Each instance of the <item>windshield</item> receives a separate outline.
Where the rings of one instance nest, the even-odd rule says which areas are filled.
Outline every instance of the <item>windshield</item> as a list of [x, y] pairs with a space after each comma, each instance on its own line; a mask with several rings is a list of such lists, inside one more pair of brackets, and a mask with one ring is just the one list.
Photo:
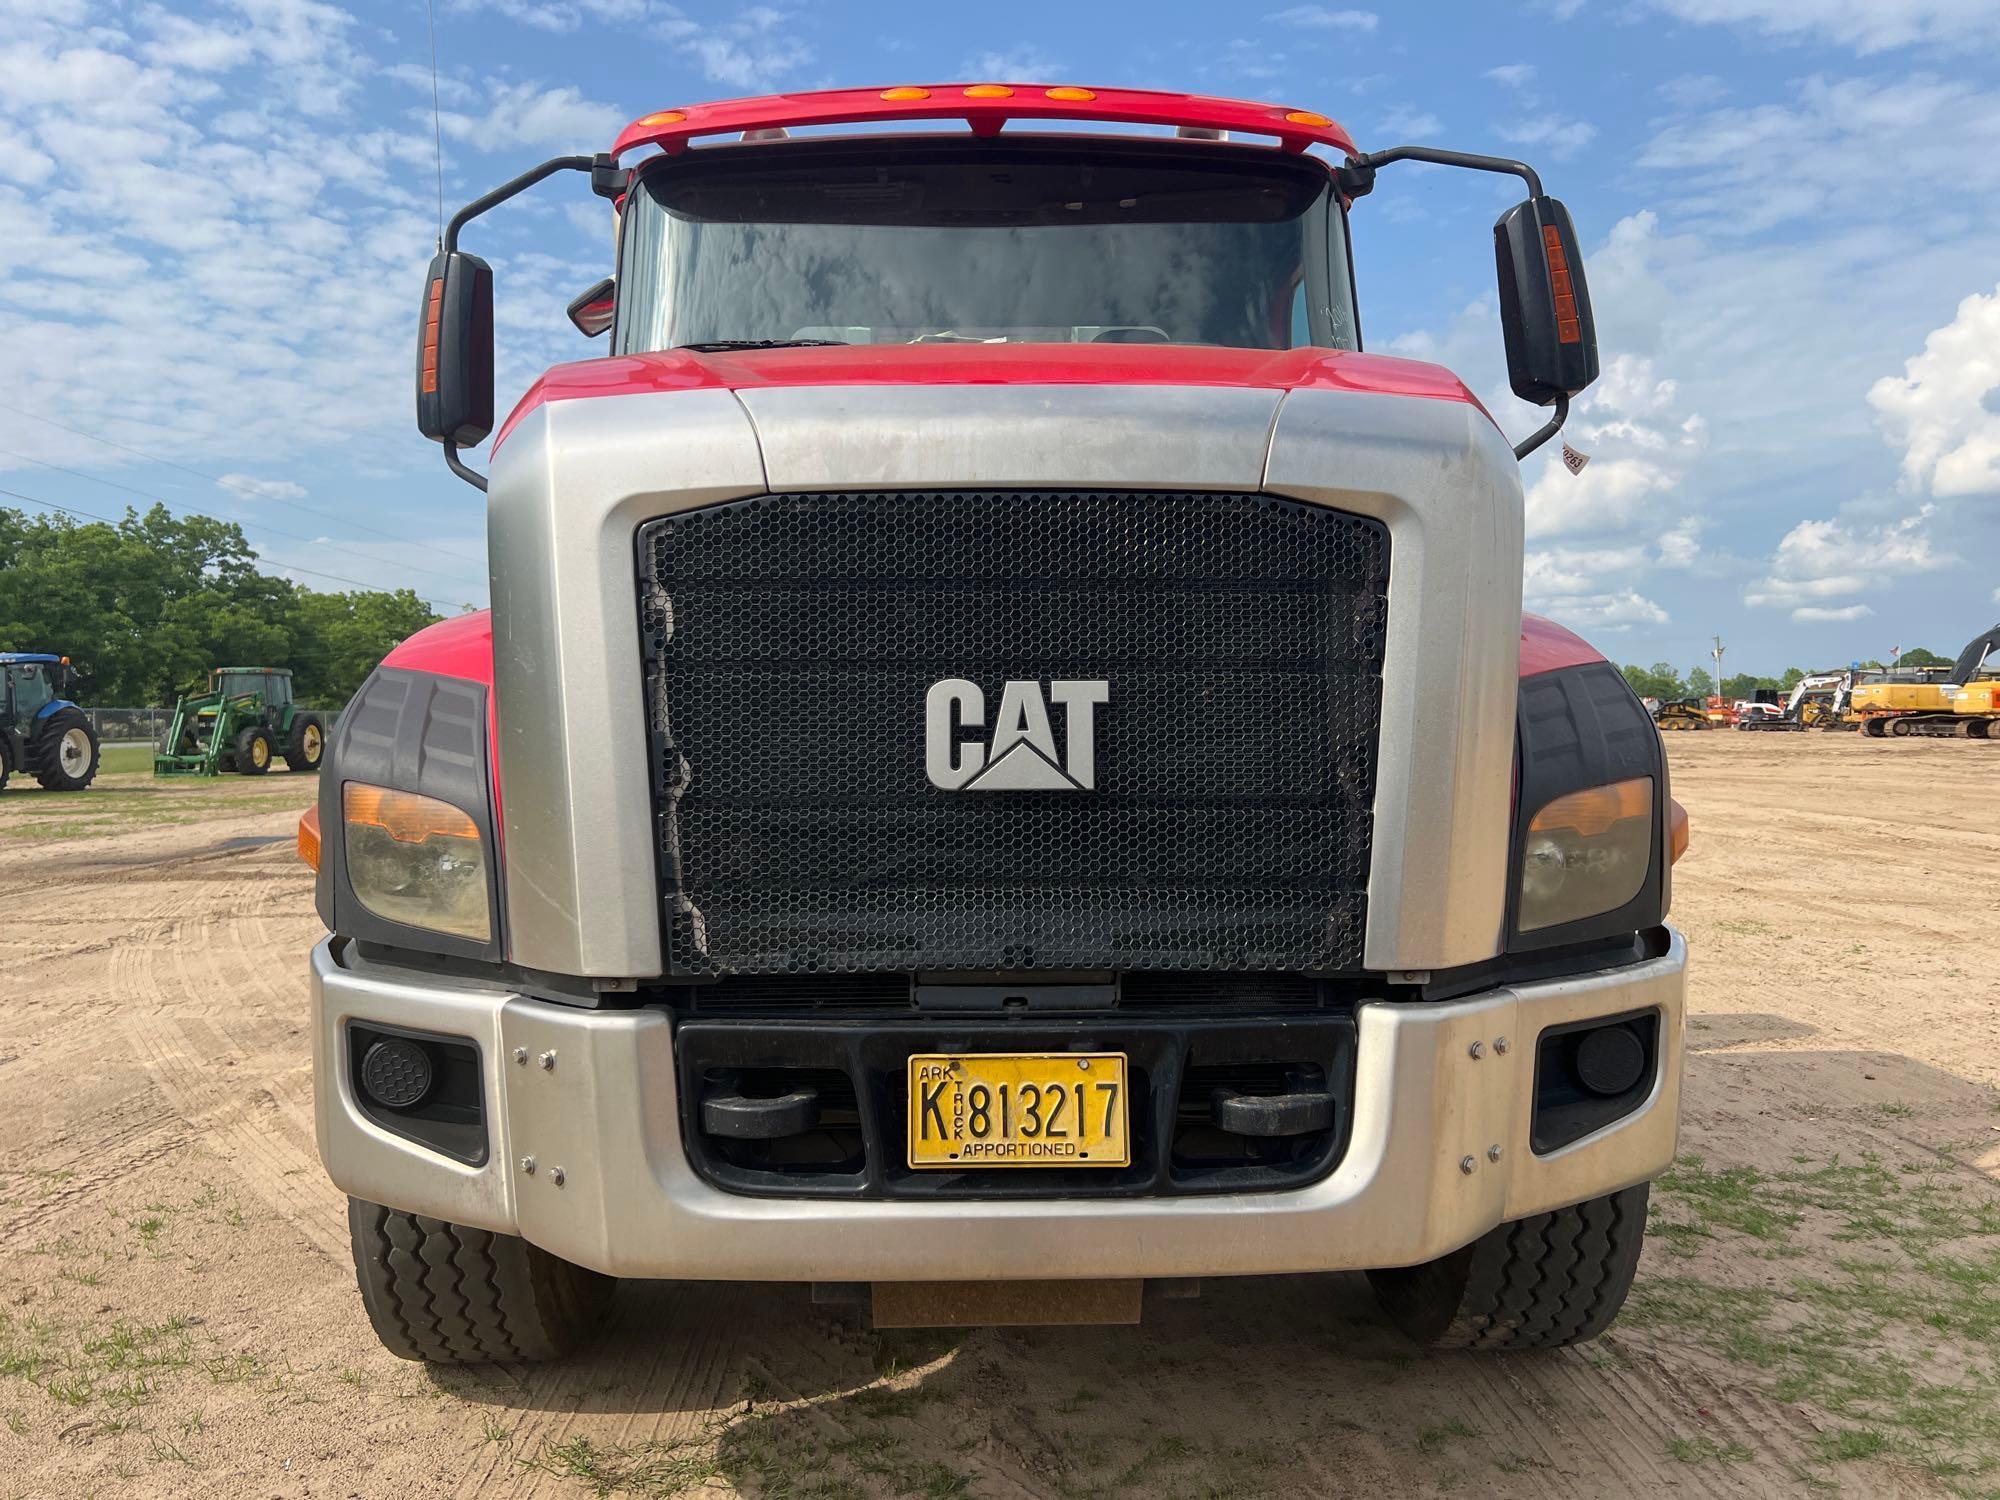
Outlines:
[[1262, 349], [1358, 348], [1341, 209], [1322, 163], [1226, 144], [1077, 139], [1043, 142], [922, 139], [712, 148], [665, 160], [643, 172], [625, 206], [616, 345], [619, 352], [738, 343], [1065, 342], [1193, 344]]
[[26, 663], [14, 663], [3, 669], [12, 682], [15, 711], [24, 718], [33, 714], [54, 698], [54, 687], [51, 668], [44, 664]]

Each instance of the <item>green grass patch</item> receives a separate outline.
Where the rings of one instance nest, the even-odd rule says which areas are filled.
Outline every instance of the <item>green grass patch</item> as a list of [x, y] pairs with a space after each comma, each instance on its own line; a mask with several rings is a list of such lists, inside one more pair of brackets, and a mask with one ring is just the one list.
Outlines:
[[1667, 1452], [1678, 1462], [1690, 1465], [1710, 1463], [1739, 1463], [1751, 1461], [1753, 1455], [1747, 1447], [1734, 1442], [1720, 1444], [1705, 1436], [1691, 1438], [1676, 1436], [1667, 1440]]
[[[1792, 1257], [1795, 1272], [1774, 1286], [1724, 1286], [1693, 1274], [1650, 1275], [1639, 1280], [1624, 1314], [1626, 1326], [1707, 1348], [1762, 1374], [1761, 1387], [1777, 1400], [1809, 1403], [1847, 1424], [1813, 1445], [1819, 1462], [1897, 1456], [1951, 1482], [2000, 1468], [2000, 1242], [2000, 1207], [1945, 1160], [1922, 1158], [1893, 1165], [1868, 1154], [1768, 1174], [1749, 1167], [1712, 1168], [1697, 1156], [1679, 1161], [1658, 1183], [1656, 1231], [1669, 1251], [1685, 1259], [1712, 1247], [1722, 1256]], [[1703, 1448], [1704, 1439], [1675, 1439], [1674, 1456], [1685, 1462], [1733, 1461], [1725, 1451]], [[1803, 1257], [1829, 1240], [1852, 1251]]]

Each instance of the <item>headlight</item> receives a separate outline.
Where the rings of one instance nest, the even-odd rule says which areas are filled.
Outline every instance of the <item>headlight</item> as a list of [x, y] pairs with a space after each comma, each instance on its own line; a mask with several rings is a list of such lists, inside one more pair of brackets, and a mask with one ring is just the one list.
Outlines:
[[1545, 805], [1530, 823], [1520, 874], [1519, 930], [1527, 932], [1584, 918], [1621, 907], [1637, 896], [1648, 874], [1653, 838], [1653, 783], [1651, 778], [1638, 778], [1570, 793]]
[[343, 789], [346, 870], [355, 895], [371, 913], [391, 921], [485, 942], [491, 931], [486, 860], [476, 825], [465, 812], [439, 800], [361, 783], [348, 783]]

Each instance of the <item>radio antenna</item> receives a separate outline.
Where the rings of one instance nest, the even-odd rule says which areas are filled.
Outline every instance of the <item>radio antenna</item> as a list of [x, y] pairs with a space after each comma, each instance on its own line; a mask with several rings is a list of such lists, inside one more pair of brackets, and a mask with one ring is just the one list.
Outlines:
[[437, 195], [438, 247], [442, 251], [444, 220], [444, 196], [442, 162], [441, 115], [438, 58], [434, 6], [434, 0], [426, 0], [426, 5], [433, 83], [434, 140], [436, 157]]

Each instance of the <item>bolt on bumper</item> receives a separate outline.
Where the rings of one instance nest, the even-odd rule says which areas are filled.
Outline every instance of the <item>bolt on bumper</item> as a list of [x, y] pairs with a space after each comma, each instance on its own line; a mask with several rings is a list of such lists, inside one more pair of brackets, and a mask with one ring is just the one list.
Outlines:
[[[317, 1140], [328, 1173], [343, 1192], [393, 1207], [523, 1237], [564, 1258], [616, 1276], [679, 1279], [826, 1281], [1148, 1278], [1313, 1272], [1415, 1264], [1455, 1250], [1498, 1224], [1648, 1181], [1671, 1163], [1677, 1138], [1687, 949], [1676, 932], [1665, 955], [1638, 964], [1435, 1003], [1365, 1002], [1360, 1006], [1352, 1130], [1345, 1156], [1328, 1176], [1295, 1190], [1177, 1198], [907, 1201], [748, 1197], [722, 1191], [697, 1177], [682, 1147], [671, 1026], [661, 1011], [597, 1011], [540, 1001], [505, 989], [432, 976], [363, 974], [344, 968], [330, 939], [311, 956]], [[466, 1165], [380, 1128], [359, 1108], [343, 1035], [350, 1019], [470, 1038], [479, 1052], [490, 1145], [483, 1165]], [[1530, 1146], [1537, 1036], [1548, 1026], [1658, 1008], [1658, 1066], [1649, 1095], [1629, 1114], [1563, 1148], [1538, 1156]]]

